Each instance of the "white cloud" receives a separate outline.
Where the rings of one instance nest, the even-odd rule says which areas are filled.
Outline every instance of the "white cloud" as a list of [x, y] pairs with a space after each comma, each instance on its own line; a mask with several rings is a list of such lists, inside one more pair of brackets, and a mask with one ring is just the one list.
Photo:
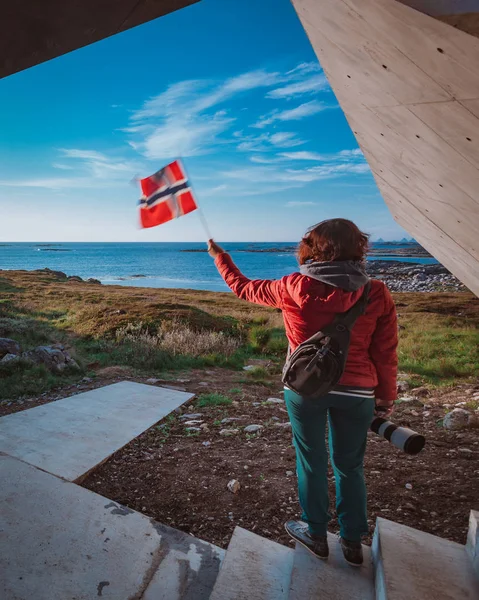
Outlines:
[[[256, 136], [243, 136], [237, 148], [237, 149], [241, 151], [266, 152], [279, 148], [289, 148], [304, 144], [306, 142], [301, 139], [293, 132], [278, 132], [273, 134], [263, 134]], [[240, 132], [236, 132], [235, 137], [239, 137]]]
[[342, 157], [347, 158], [361, 157], [364, 158], [363, 151], [359, 148], [355, 148], [357, 149], [347, 150], [343, 150], [338, 154]]
[[150, 99], [137, 111], [131, 117], [132, 124], [123, 131], [142, 136], [142, 139], [134, 139], [130, 142], [132, 147], [150, 159], [162, 159], [180, 156], [196, 156], [208, 153], [217, 146], [226, 142], [220, 137], [236, 119], [223, 110], [217, 111], [213, 114], [206, 112], [222, 104], [239, 94], [259, 88], [270, 87], [286, 80], [280, 73], [257, 70], [230, 78], [219, 84], [204, 80], [188, 80], [170, 85], [166, 91]]
[[266, 96], [269, 98], [281, 99], [285, 98], [287, 99], [301, 95], [314, 93], [328, 89], [329, 87], [328, 81], [324, 75], [320, 74], [301, 81], [295, 82], [269, 91]]
[[[196, 156], [206, 154], [229, 142], [223, 135], [237, 118], [224, 109], [225, 103], [241, 94], [255, 90], [274, 87], [268, 95], [276, 99], [286, 98], [305, 93], [310, 93], [324, 86], [324, 77], [320, 72], [319, 63], [303, 63], [285, 74], [260, 69], [244, 73], [219, 83], [209, 80], [187, 80], [171, 84], [165, 91], [145, 101], [142, 107], [132, 114], [129, 125], [123, 131], [133, 135], [129, 142], [133, 148], [150, 159], [163, 159], [181, 156]], [[277, 111], [263, 118], [264, 122], [256, 126], [263, 127], [276, 121], [295, 121], [325, 109], [322, 104], [313, 101], [285, 111]], [[267, 148], [265, 146], [258, 146], [259, 140], [239, 139], [239, 149], [248, 151]], [[304, 142], [290, 135], [281, 147], [292, 147]], [[273, 140], [263, 140], [269, 146], [281, 145]]]
[[41, 188], [53, 190], [57, 190], [85, 188], [90, 188], [99, 187], [93, 181], [92, 179], [79, 177], [64, 178], [56, 177], [58, 178], [52, 177], [50, 178], [47, 177], [43, 178], [37, 178], [21, 180], [0, 180], [0, 186], [19, 188]]
[[105, 161], [110, 160], [105, 155], [99, 152], [91, 150], [69, 149], [60, 149], [64, 157], [71, 158], [76, 158], [88, 160]]
[[321, 161], [325, 160], [325, 156], [315, 152], [303, 151], [297, 151], [293, 152], [284, 152], [279, 155], [284, 158], [293, 160], [314, 161]]
[[316, 101], [311, 101], [302, 104], [293, 109], [290, 109], [282, 111], [275, 111], [263, 116], [252, 126], [258, 128], [263, 128], [277, 121], [293, 121], [300, 120], [326, 110], [331, 107]]
[[130, 181], [133, 174], [141, 170], [141, 166], [138, 162], [125, 160], [121, 158], [110, 157], [94, 150], [68, 149], [60, 149], [63, 159], [69, 160], [72, 164], [53, 163], [52, 168], [72, 171], [76, 173], [70, 177], [57, 177], [53, 176], [39, 177], [34, 177], [30, 179], [6, 180], [0, 180], [0, 186], [15, 188], [40, 188], [52, 190], [98, 189], [125, 185]]
[[305, 62], [301, 63], [292, 69], [287, 72], [287, 75], [294, 75], [298, 73], [300, 75], [321, 71], [321, 68], [319, 62], [315, 61]]
[[65, 170], [71, 170], [75, 168], [71, 165], [69, 165], [61, 163], [52, 163], [52, 167], [56, 169]]

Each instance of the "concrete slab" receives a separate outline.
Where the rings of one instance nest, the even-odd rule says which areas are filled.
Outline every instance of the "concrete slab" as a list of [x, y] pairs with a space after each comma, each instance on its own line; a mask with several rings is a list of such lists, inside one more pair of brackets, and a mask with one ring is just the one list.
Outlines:
[[479, 581], [475, 576], [472, 564], [464, 546], [378, 517], [372, 548], [375, 571], [376, 591], [376, 600], [403, 600], [409, 598], [420, 598], [424, 600], [477, 600], [479, 596]]
[[220, 548], [177, 530], [159, 524], [155, 526], [158, 533], [163, 536], [164, 542], [162, 549], [162, 560], [141, 600], [208, 600], [217, 578], [220, 567], [226, 552]]
[[314, 556], [302, 546], [297, 544], [295, 552], [289, 600], [336, 600], [374, 600], [374, 578], [370, 548], [364, 546], [364, 564], [360, 569], [348, 565], [344, 559], [340, 545], [337, 537], [329, 534], [328, 539], [330, 550], [330, 557], [326, 562]]
[[477, 576], [479, 577], [479, 511], [472, 510], [470, 514], [467, 540], [466, 549], [471, 559]]
[[192, 394], [127, 381], [114, 384], [0, 418], [0, 452], [10, 455], [70, 481], [76, 480], [104, 461], [112, 454], [192, 397]]
[[[11, 457], [0, 455], [0, 471], [5, 485], [0, 486], [0, 597], [9, 600], [89, 600], [99, 597], [111, 600], [155, 599], [182, 600], [206, 600], [219, 568], [224, 551], [188, 535], [160, 525], [146, 517], [72, 483], [63, 480]], [[198, 595], [193, 595], [193, 589], [198, 590]]]
[[287, 600], [293, 563], [294, 551], [286, 547], [247, 531], [239, 527], [236, 527], [211, 596], [211, 600]]

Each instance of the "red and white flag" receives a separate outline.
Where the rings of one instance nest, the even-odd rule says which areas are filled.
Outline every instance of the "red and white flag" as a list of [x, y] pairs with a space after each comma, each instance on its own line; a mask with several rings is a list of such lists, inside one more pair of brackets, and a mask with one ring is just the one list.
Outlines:
[[140, 220], [143, 228], [153, 227], [184, 215], [196, 210], [198, 206], [180, 160], [176, 160], [155, 173], [149, 177], [140, 180], [141, 189], [143, 194], [140, 200]]

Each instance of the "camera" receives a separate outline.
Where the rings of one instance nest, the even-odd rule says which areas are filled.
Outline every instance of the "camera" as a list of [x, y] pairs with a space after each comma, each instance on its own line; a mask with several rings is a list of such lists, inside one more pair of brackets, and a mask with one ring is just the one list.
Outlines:
[[408, 428], [398, 426], [391, 422], [381, 417], [375, 417], [371, 424], [370, 429], [375, 433], [379, 435], [401, 450], [408, 454], [413, 455], [417, 454], [424, 448], [426, 441], [424, 436]]

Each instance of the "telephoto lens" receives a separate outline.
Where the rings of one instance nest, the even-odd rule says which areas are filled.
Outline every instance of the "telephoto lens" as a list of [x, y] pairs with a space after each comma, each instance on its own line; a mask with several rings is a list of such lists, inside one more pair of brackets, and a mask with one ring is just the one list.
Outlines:
[[392, 444], [406, 453], [412, 455], [418, 454], [425, 446], [426, 441], [424, 436], [408, 428], [398, 426], [391, 422], [381, 417], [375, 417], [371, 424], [370, 429], [387, 440]]

